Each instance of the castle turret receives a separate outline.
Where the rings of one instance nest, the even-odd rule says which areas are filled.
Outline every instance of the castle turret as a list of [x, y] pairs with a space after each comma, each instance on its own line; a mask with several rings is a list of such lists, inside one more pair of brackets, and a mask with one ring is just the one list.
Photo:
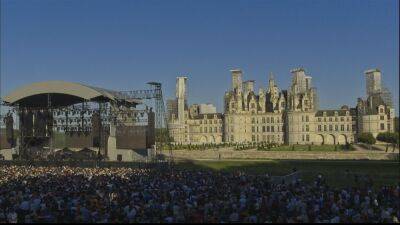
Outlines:
[[184, 121], [184, 114], [186, 98], [186, 85], [187, 77], [181, 76], [183, 77], [177, 77], [176, 90], [177, 105], [178, 111], [178, 121], [181, 123], [185, 122]]
[[236, 70], [231, 70], [232, 78], [232, 90], [237, 94], [241, 94], [242, 92], [242, 71], [239, 69], [234, 69]]

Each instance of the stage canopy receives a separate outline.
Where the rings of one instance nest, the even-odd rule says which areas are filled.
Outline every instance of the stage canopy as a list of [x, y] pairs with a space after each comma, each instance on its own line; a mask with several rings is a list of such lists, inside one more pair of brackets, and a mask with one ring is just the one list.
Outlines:
[[130, 99], [126, 97], [119, 92], [72, 82], [60, 81], [46, 81], [42, 82], [32, 83], [17, 89], [13, 91], [2, 99], [7, 105], [13, 106], [17, 105], [23, 107], [46, 107], [50, 104], [51, 107], [58, 107], [67, 106], [82, 102], [117, 102], [125, 104], [129, 104], [135, 106], [141, 103], [141, 100], [137, 99]]

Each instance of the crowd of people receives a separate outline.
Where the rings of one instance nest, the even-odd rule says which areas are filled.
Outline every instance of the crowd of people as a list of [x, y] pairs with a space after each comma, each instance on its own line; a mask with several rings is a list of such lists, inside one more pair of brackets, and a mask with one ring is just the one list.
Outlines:
[[399, 215], [399, 186], [384, 186], [377, 188], [368, 187], [364, 188], [352, 187], [337, 189], [329, 186], [322, 175], [316, 177], [314, 182], [306, 183], [298, 179], [288, 183], [273, 183], [268, 175], [255, 175], [240, 173], [176, 169], [172, 168], [90, 168], [66, 167], [0, 166], [0, 221], [12, 223], [67, 222], [111, 223], [158, 222], [166, 223], [175, 222], [250, 222], [265, 222], [269, 223], [284, 222], [398, 222]]

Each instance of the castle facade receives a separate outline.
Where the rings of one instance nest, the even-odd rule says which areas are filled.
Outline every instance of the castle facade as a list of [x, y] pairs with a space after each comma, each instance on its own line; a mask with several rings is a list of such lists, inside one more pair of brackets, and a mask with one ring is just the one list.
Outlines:
[[197, 104], [188, 107], [186, 101], [186, 77], [177, 77], [176, 99], [168, 101], [169, 127], [170, 133], [175, 143], [195, 144], [204, 143], [216, 143], [229, 142], [234, 143], [257, 142], [265, 142], [283, 144], [343, 144], [356, 142], [358, 133], [370, 132], [376, 137], [378, 133], [390, 131], [394, 132], [394, 111], [390, 92], [381, 85], [381, 72], [377, 69], [366, 71], [367, 87], [367, 99], [359, 98], [355, 107], [342, 106], [338, 109], [319, 109], [317, 90], [312, 84], [312, 78], [303, 68], [291, 69], [292, 81], [288, 90], [281, 90], [276, 83], [273, 74], [270, 75], [268, 85], [264, 88], [260, 88], [257, 93], [254, 89], [255, 80], [243, 81], [243, 74], [241, 70], [231, 70], [232, 82], [231, 89], [225, 92], [224, 99], [224, 114], [206, 110], [200, 110]]

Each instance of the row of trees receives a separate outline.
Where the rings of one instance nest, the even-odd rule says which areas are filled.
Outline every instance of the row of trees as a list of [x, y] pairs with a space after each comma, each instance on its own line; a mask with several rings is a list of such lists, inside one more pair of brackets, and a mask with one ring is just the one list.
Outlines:
[[276, 143], [262, 142], [257, 143], [255, 142], [249, 142], [251, 143], [246, 143], [238, 144], [235, 146], [235, 150], [245, 150], [252, 149], [256, 148], [257, 150], [264, 149], [269, 149], [277, 147], [281, 146], [280, 145]]
[[236, 150], [244, 150], [257, 148], [262, 147], [267, 147], [271, 148], [280, 146], [279, 145], [279, 144], [274, 143], [262, 142], [256, 143], [258, 142], [247, 142], [243, 143], [217, 143], [219, 144], [214, 143], [192, 144], [181, 144], [183, 143], [173, 144], [169, 145], [165, 143], [164, 144], [158, 143], [157, 144], [157, 148], [159, 149], [166, 150], [170, 148], [173, 150], [201, 150], [210, 149], [229, 148], [233, 148]]
[[376, 139], [374, 137], [372, 134], [373, 133], [361, 133], [358, 137], [358, 141], [366, 144], [370, 144], [371, 145], [376, 143], [376, 140], [384, 142], [394, 144], [399, 144], [399, 135], [398, 133], [384, 132], [385, 133], [380, 133], [378, 134]]
[[162, 149], [165, 150], [169, 149], [169, 147], [173, 150], [199, 150], [212, 149], [216, 149], [230, 147], [235, 147], [236, 145], [237, 144], [231, 143], [218, 143], [220, 144], [213, 143], [193, 144], [184, 144], [180, 143], [176, 144], [172, 144], [169, 146], [166, 144], [162, 144], [158, 143], [157, 146], [158, 149]]

